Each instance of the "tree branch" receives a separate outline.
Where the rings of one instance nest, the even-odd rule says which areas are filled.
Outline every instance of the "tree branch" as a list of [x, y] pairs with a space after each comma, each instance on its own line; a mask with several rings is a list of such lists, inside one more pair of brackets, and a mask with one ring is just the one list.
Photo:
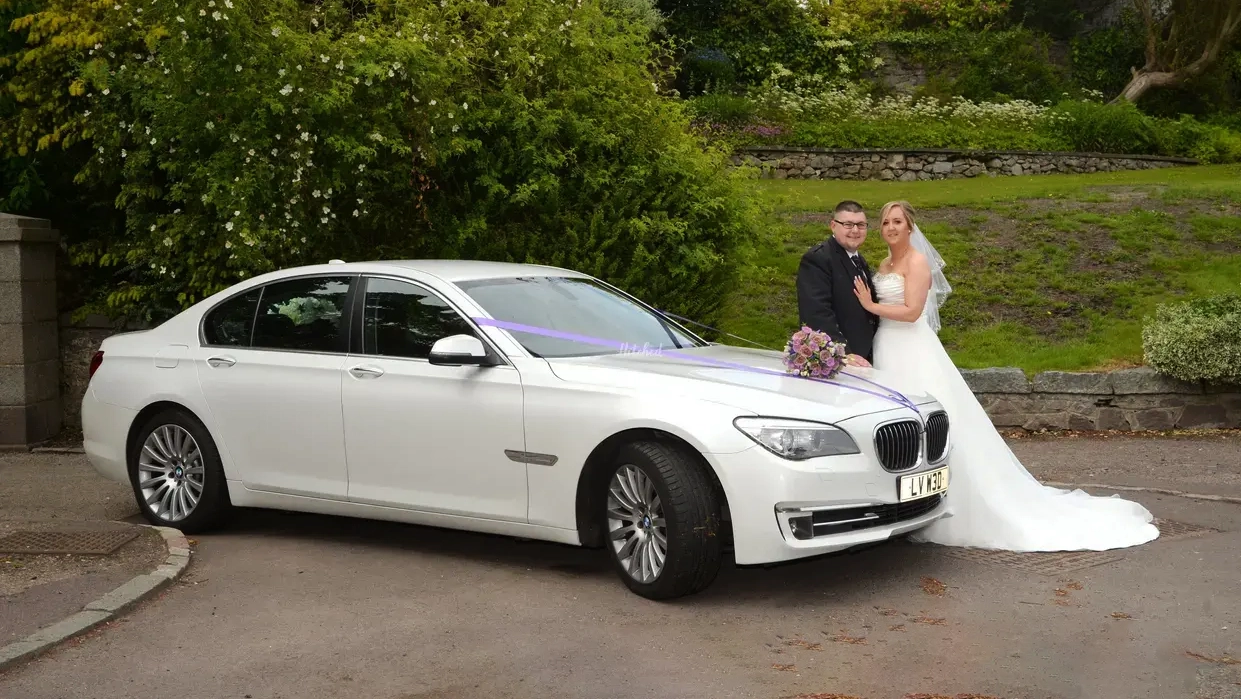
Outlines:
[[[1218, 0], [1221, 4], [1199, 15], [1185, 16], [1186, 8], [1179, 17], [1176, 8], [1172, 8], [1165, 17], [1156, 22], [1151, 0], [1133, 0], [1135, 7], [1142, 16], [1146, 29], [1146, 64], [1142, 69], [1132, 70], [1132, 80], [1112, 102], [1135, 102], [1149, 89], [1159, 87], [1175, 87], [1201, 75], [1217, 62], [1221, 53], [1241, 28], [1241, 0]], [[1186, 63], [1193, 54], [1194, 49], [1185, 41], [1181, 41], [1181, 36], [1192, 37], [1196, 35], [1186, 23], [1201, 21], [1204, 30], [1214, 24], [1215, 30], [1204, 35], [1201, 51], [1195, 59]], [[1224, 1], [1228, 10], [1221, 18]], [[1161, 48], [1165, 60], [1161, 60]]]
[[1146, 31], [1146, 42], [1145, 49], [1146, 65], [1143, 70], [1153, 70], [1157, 61], [1157, 52], [1158, 34], [1162, 28], [1154, 19], [1152, 7], [1149, 0], [1134, 0], [1135, 7], [1142, 16]]

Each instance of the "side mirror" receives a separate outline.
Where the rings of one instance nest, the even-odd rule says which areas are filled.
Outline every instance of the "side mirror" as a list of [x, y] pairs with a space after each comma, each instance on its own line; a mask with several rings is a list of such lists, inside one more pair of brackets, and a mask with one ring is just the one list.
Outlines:
[[464, 365], [490, 366], [495, 363], [480, 340], [472, 335], [460, 334], [443, 338], [435, 342], [431, 349], [428, 362], [433, 365], [457, 366]]

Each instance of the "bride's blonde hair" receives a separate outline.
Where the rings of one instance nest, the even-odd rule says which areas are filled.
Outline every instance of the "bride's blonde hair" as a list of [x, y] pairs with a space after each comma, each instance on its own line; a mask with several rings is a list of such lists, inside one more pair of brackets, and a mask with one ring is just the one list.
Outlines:
[[905, 215], [909, 231], [912, 235], [915, 225], [915, 213], [912, 206], [907, 201], [901, 200], [889, 202], [883, 206], [880, 212], [879, 221], [880, 227], [882, 227], [882, 223], [892, 209], [896, 207], [900, 207]]

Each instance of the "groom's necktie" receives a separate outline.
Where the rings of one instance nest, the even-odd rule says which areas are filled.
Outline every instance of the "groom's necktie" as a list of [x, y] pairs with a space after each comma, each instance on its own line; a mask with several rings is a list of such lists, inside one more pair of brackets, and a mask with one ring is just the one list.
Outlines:
[[866, 277], [865, 269], [861, 261], [860, 255], [853, 254], [849, 256], [856, 271], [856, 276]]

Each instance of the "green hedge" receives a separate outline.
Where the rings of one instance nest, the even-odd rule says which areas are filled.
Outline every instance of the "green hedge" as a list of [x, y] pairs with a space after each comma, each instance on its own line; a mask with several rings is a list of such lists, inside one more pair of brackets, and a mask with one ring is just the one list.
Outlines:
[[528, 0], [492, 4], [461, 0], [424, 0], [366, 5], [347, 0], [246, 2], [219, 0], [203, 11], [169, 2], [120, 5], [46, 0], [43, 12], [20, 20], [15, 29], [31, 38], [8, 63], [0, 61], [0, 88], [17, 106], [0, 117], [0, 157], [27, 158], [54, 148], [78, 177], [75, 193], [123, 213], [123, 229], [92, 236], [73, 247], [75, 262], [110, 274], [91, 300], [99, 311], [158, 318], [173, 312], [237, 281], [269, 270], [330, 259], [473, 258], [545, 263], [575, 268], [609, 280], [672, 311], [709, 321], [729, 287], [756, 225], [755, 203], [724, 155], [691, 135], [684, 103], [657, 91], [666, 80], [667, 47], [655, 44], [640, 2], [552, 3]]
[[1158, 372], [1184, 381], [1241, 384], [1241, 292], [1164, 305], [1158, 308], [1153, 318], [1147, 318], [1143, 330], [1143, 344], [1146, 363]]

